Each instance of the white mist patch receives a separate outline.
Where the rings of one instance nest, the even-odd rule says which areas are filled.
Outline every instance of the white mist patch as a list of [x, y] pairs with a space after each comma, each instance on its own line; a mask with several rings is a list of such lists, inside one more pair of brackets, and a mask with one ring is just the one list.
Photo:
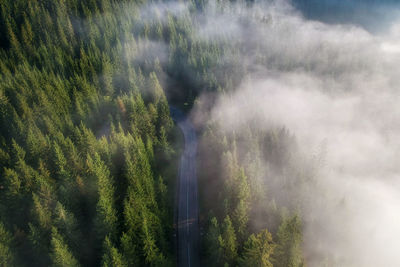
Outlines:
[[134, 41], [124, 44], [124, 56], [128, 59], [133, 59], [137, 62], [142, 62], [158, 60], [161, 62], [166, 62], [168, 59], [168, 48], [166, 44], [162, 42], [151, 41], [145, 40], [137, 40], [139, 41]]
[[[332, 26], [303, 20], [293, 12], [283, 13], [273, 16], [274, 23], [256, 23], [258, 36], [247, 41], [255, 43], [257, 48], [264, 47], [267, 60], [231, 96], [220, 96], [211, 116], [226, 130], [244, 131], [247, 122], [257, 120], [259, 127], [266, 129], [284, 124], [295, 135], [301, 150], [309, 155], [323, 143], [326, 148], [325, 164], [319, 168], [315, 182], [309, 185], [313, 194], [305, 196], [303, 205], [305, 258], [309, 266], [321, 266], [325, 259], [327, 266], [400, 266], [400, 163], [400, 100], [399, 59], [400, 45], [396, 39], [396, 30], [384, 36], [374, 36], [356, 27]], [[246, 64], [260, 64], [245, 58]], [[239, 26], [237, 37], [243, 36]], [[247, 54], [252, 55], [251, 49]]]
[[[399, 260], [398, 249], [400, 237], [400, 230], [398, 226], [400, 215], [397, 208], [400, 203], [399, 188], [393, 187], [392, 183], [385, 181], [386, 177], [382, 177], [383, 181], [374, 178], [349, 176], [345, 173], [333, 172], [325, 178], [325, 181], [321, 181], [315, 196], [310, 198], [321, 203], [309, 203], [305, 222], [305, 237], [307, 252], [311, 255], [329, 255], [334, 261], [334, 266], [398, 266]], [[318, 266], [311, 257], [311, 266]]]
[[381, 45], [383, 51], [390, 53], [400, 53], [400, 42], [396, 43], [392, 42], [393, 43], [388, 42], [390, 43], [383, 43], [382, 46]]
[[[277, 80], [267, 80], [248, 83], [231, 98], [221, 98], [213, 114], [223, 128], [239, 130], [247, 122], [256, 118], [260, 127], [267, 129], [277, 125], [284, 125], [295, 134], [301, 148], [306, 154], [310, 154], [323, 142], [326, 146], [325, 166], [319, 170], [318, 182], [311, 186], [315, 195], [309, 197], [309, 201], [304, 203], [305, 237], [306, 254], [311, 255], [327, 256], [335, 260], [335, 266], [398, 266], [400, 259], [397, 249], [400, 245], [400, 169], [398, 162], [400, 147], [400, 130], [392, 128], [391, 113], [398, 113], [398, 96], [393, 95], [393, 99], [378, 96], [374, 98], [368, 94], [364, 95], [359, 92], [336, 95], [327, 94], [319, 86], [320, 82], [305, 82], [305, 78], [298, 78], [298, 83], [286, 82], [294, 77], [289, 74]], [[312, 256], [308, 261], [311, 266], [317, 266], [319, 262], [314, 265]], [[376, 94], [386, 94], [377, 90]]]
[[140, 21], [142, 22], [155, 21], [153, 20], [164, 22], [168, 19], [168, 16], [182, 16], [188, 13], [188, 5], [182, 2], [172, 1], [170, 2], [163, 2], [147, 4], [142, 7], [139, 12], [141, 19]]

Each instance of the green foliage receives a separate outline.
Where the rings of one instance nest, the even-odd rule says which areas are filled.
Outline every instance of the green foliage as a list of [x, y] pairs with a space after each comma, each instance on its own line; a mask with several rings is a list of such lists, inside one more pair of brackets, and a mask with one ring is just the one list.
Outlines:
[[14, 256], [12, 252], [12, 237], [10, 233], [5, 229], [4, 225], [0, 222], [0, 266], [5, 267], [14, 265]]
[[104, 239], [105, 236], [109, 236], [112, 240], [116, 240], [117, 232], [117, 212], [115, 208], [114, 196], [115, 192], [114, 186], [110, 176], [110, 172], [107, 167], [96, 152], [93, 159], [88, 155], [87, 163], [91, 174], [95, 176], [94, 180], [97, 184], [98, 196], [98, 201], [96, 207], [96, 215], [94, 219], [94, 225], [96, 229], [97, 233], [97, 238], [100, 240]]
[[266, 229], [256, 235], [252, 234], [245, 243], [243, 249], [244, 250], [242, 256], [240, 260], [240, 266], [247, 266], [272, 267], [271, 258], [275, 248], [275, 244], [273, 242], [271, 234]]
[[277, 244], [276, 251], [273, 262], [274, 262], [274, 266], [291, 267], [300, 267], [304, 265], [303, 263], [302, 248], [301, 249], [302, 235], [301, 222], [299, 217], [300, 216], [296, 215], [288, 218], [284, 218], [279, 228], [277, 235]]
[[[205, 132], [203, 144], [200, 144], [200, 172], [200, 181], [204, 179], [203, 188], [213, 188], [212, 192], [218, 192], [214, 196], [206, 191], [203, 200], [204, 210], [213, 209], [217, 218], [231, 218], [230, 233], [234, 232], [235, 242], [229, 243], [237, 245], [228, 247], [237, 249], [226, 250], [226, 241], [221, 233], [217, 241], [214, 234], [218, 231], [223, 231], [223, 227], [216, 227], [217, 219], [206, 225], [206, 239], [204, 243], [205, 256], [210, 263], [218, 262], [217, 266], [236, 264], [240, 266], [304, 266], [302, 251], [302, 230], [299, 216], [288, 226], [289, 219], [285, 219], [280, 226], [280, 215], [286, 208], [277, 205], [276, 197], [281, 198], [278, 203], [291, 204], [289, 213], [296, 210], [298, 203], [289, 202], [286, 198], [282, 201], [282, 193], [270, 191], [267, 185], [273, 185], [281, 190], [293, 189], [293, 196], [296, 190], [293, 182], [298, 174], [296, 163], [291, 159], [296, 151], [294, 139], [286, 129], [274, 129], [264, 132], [250, 122], [242, 132], [231, 132], [225, 129], [221, 129], [213, 122], [209, 122], [208, 128]], [[266, 229], [271, 229], [271, 235]], [[229, 260], [226, 255], [230, 255]]]
[[108, 237], [106, 237], [104, 241], [103, 246], [104, 253], [102, 259], [102, 266], [105, 267], [126, 267], [128, 266], [124, 259], [122, 255], [118, 250], [118, 249], [113, 246], [112, 243]]
[[[149, 19], [147, 1], [83, 0], [56, 0], [52, 1], [2, 0], [0, 5], [0, 215], [8, 231], [0, 224], [0, 265], [11, 265], [17, 255], [22, 266], [53, 264], [59, 266], [168, 266], [173, 264], [173, 247], [170, 241], [172, 220], [171, 203], [169, 193], [173, 184], [163, 172], [171, 163], [174, 152], [171, 146], [171, 131], [173, 126], [168, 101], [188, 109], [193, 105], [198, 95], [204, 91], [227, 93], [241, 83], [246, 71], [237, 53], [244, 50], [242, 40], [228, 40], [221, 36], [217, 42], [197, 36], [198, 20], [189, 13], [207, 9], [205, 1], [188, 2], [188, 13], [178, 17], [174, 12], [161, 12], [160, 17]], [[207, 165], [198, 166], [204, 181], [211, 182], [216, 193], [208, 195], [211, 205], [203, 205], [206, 211], [213, 209], [216, 213], [206, 228], [207, 262], [216, 266], [242, 264], [246, 261], [267, 266], [271, 256], [277, 266], [284, 258], [291, 267], [301, 263], [301, 228], [298, 222], [284, 222], [278, 229], [275, 251], [267, 233], [250, 235], [268, 227], [275, 237], [280, 206], [271, 213], [265, 202], [275, 203], [257, 173], [261, 159], [267, 159], [268, 178], [289, 181], [292, 137], [284, 128], [261, 134], [251, 124], [246, 136], [230, 132], [219, 132], [212, 121], [205, 132]], [[152, 44], [166, 45], [165, 55], [153, 49]], [[165, 74], [168, 75], [169, 100], [165, 95]], [[226, 3], [222, 0], [217, 7], [222, 12]], [[14, 247], [14, 236], [19, 245]]]
[[234, 265], [237, 258], [237, 240], [235, 232], [231, 220], [228, 215], [224, 220], [222, 227], [221, 234], [218, 238], [219, 244], [222, 249], [223, 260], [225, 265], [227, 264], [231, 266], [233, 266]]
[[[168, 165], [170, 158], [158, 155], [171, 155], [170, 134], [173, 124], [169, 111], [168, 102], [158, 76], [163, 74], [165, 68], [157, 58], [142, 64], [138, 43], [146, 43], [141, 49], [146, 49], [149, 42], [142, 34], [139, 10], [145, 1], [88, 0], [84, 1], [68, 0], [45, 1], [5, 0], [0, 3], [0, 216], [10, 232], [4, 231], [1, 224], [0, 265], [12, 265], [13, 257], [23, 266], [47, 266], [51, 264], [58, 266], [129, 266], [133, 264], [163, 266], [170, 265], [173, 256], [169, 238], [172, 217], [169, 185], [163, 179], [162, 164]], [[164, 25], [152, 26], [148, 23], [149, 35], [163, 39]], [[13, 245], [13, 236], [17, 236], [18, 246]]]
[[219, 239], [221, 234], [220, 232], [220, 228], [216, 217], [212, 217], [210, 220], [207, 233], [205, 237], [205, 245], [207, 256], [208, 256], [209, 264], [213, 266], [219, 266], [222, 264], [222, 260], [223, 252], [221, 245], [220, 247]]
[[60, 234], [59, 234], [55, 228], [53, 228], [52, 233], [51, 242], [52, 254], [51, 252], [52, 265], [58, 267], [75, 267], [80, 266], [78, 262], [73, 255], [70, 250], [68, 246], [64, 241]]

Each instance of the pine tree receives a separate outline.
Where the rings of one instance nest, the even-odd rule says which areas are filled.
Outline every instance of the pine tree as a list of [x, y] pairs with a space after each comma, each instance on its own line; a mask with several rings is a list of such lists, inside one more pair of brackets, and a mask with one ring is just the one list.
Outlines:
[[113, 83], [112, 85], [113, 77], [113, 68], [112, 64], [107, 56], [104, 55], [102, 61], [102, 69], [103, 73], [102, 74], [102, 82], [103, 90], [105, 95], [112, 96], [114, 92]]
[[22, 42], [23, 44], [28, 50], [30, 53], [32, 50], [32, 44], [34, 35], [31, 24], [30, 23], [25, 14], [24, 16], [24, 23], [22, 26], [21, 34], [22, 36]]
[[123, 256], [118, 250], [118, 249], [114, 247], [112, 243], [108, 237], [106, 237], [103, 244], [103, 249], [102, 266], [105, 267], [127, 267], [128, 265], [125, 260]]
[[223, 257], [226, 265], [227, 264], [233, 266], [235, 263], [237, 259], [237, 247], [238, 245], [234, 227], [233, 226], [231, 220], [229, 216], [227, 216], [224, 220], [222, 227], [221, 235], [219, 237], [220, 246], [223, 248]]
[[142, 222], [141, 226], [142, 230], [141, 236], [142, 234], [143, 246], [143, 251], [145, 259], [145, 263], [149, 265], [158, 265], [157, 262], [158, 264], [159, 251], [155, 243], [155, 240], [152, 233], [150, 227], [149, 229], [149, 224], [146, 212], [144, 212], [142, 216]]
[[14, 49], [18, 56], [21, 52], [21, 49], [20, 44], [16, 35], [14, 32], [13, 28], [10, 22], [7, 19], [6, 24], [7, 30], [7, 34], [8, 40], [12, 49]]
[[52, 231], [51, 246], [52, 249], [51, 256], [53, 266], [58, 267], [75, 267], [80, 266], [78, 262], [73, 255], [68, 246], [64, 241], [64, 240], [54, 227]]
[[169, 106], [166, 98], [164, 94], [163, 93], [156, 105], [158, 117], [157, 122], [157, 127], [159, 135], [160, 137], [161, 133], [161, 128], [164, 128], [166, 134], [170, 134], [169, 133], [173, 126], [173, 122], [170, 115]]
[[160, 146], [166, 160], [170, 160], [173, 154], [173, 150], [169, 144], [167, 134], [164, 126], [161, 126], [161, 128], [159, 134], [159, 146]]
[[139, 250], [138, 245], [138, 240], [134, 237], [132, 232], [130, 231], [122, 234], [121, 239], [121, 248], [122, 254], [126, 259], [128, 266], [140, 266]]
[[210, 220], [208, 229], [207, 233], [205, 237], [205, 247], [207, 251], [206, 252], [208, 256], [209, 260], [209, 264], [213, 266], [220, 266], [222, 261], [223, 254], [223, 250], [220, 244], [219, 238], [221, 234], [220, 231], [217, 219], [216, 217], [212, 217]]
[[117, 228], [117, 216], [115, 208], [114, 195], [115, 191], [112, 179], [110, 175], [110, 172], [107, 167], [101, 159], [99, 155], [96, 152], [93, 159], [88, 155], [88, 165], [90, 169], [90, 172], [93, 177], [93, 182], [97, 183], [97, 190], [98, 200], [96, 208], [95, 222], [95, 226], [97, 234], [98, 239], [104, 240], [105, 236], [110, 236], [111, 240], [116, 240]]
[[134, 99], [131, 103], [132, 110], [127, 109], [130, 114], [130, 118], [131, 122], [135, 125], [135, 127], [139, 129], [140, 134], [142, 138], [149, 136], [153, 139], [154, 139], [155, 135], [155, 128], [153, 124], [151, 123], [151, 119], [147, 110], [144, 102], [143, 99], [140, 94], [137, 94]]
[[65, 173], [65, 169], [67, 162], [67, 161], [60, 146], [59, 146], [57, 142], [54, 141], [53, 144], [53, 156], [56, 169], [59, 175], [63, 175]]
[[169, 198], [168, 200], [168, 189], [164, 182], [163, 178], [160, 175], [159, 178], [157, 182], [157, 196], [160, 209], [162, 211], [162, 215], [163, 223], [168, 223], [168, 214], [169, 216], [168, 210], [169, 206], [168, 205]]
[[72, 245], [77, 248], [79, 245], [81, 234], [79, 231], [79, 227], [78, 222], [76, 218], [73, 213], [65, 209], [65, 207], [59, 202], [58, 201], [55, 207], [55, 215], [54, 224], [57, 228], [59, 232], [65, 236], [66, 236], [66, 240]]
[[249, 219], [248, 214], [248, 205], [246, 201], [242, 199], [240, 199], [232, 215], [232, 220], [233, 220], [236, 227], [238, 236], [242, 239], [246, 236], [247, 230], [247, 224]]
[[255, 266], [260, 267], [273, 267], [271, 260], [271, 256], [274, 251], [275, 245], [273, 242], [271, 234], [265, 229], [256, 235], [252, 234], [244, 244], [243, 254], [239, 262], [239, 265], [245, 267], [251, 267]]
[[135, 186], [130, 186], [127, 190], [127, 195], [124, 201], [124, 227], [125, 231], [122, 235], [121, 240], [121, 245], [123, 254], [126, 258], [129, 266], [133, 266], [140, 265], [141, 261], [140, 256], [142, 248], [141, 235], [140, 236], [141, 229], [142, 217], [142, 213], [144, 209], [144, 202], [134, 187]]
[[50, 230], [51, 225], [52, 221], [50, 208], [48, 205], [51, 203], [47, 203], [46, 199], [39, 197], [37, 194], [33, 193], [33, 212], [32, 212], [37, 221], [39, 227], [44, 230]]
[[277, 242], [276, 252], [274, 254], [274, 261], [273, 259], [274, 266], [281, 267], [299, 267], [303, 266], [303, 261], [301, 245], [302, 243], [302, 233], [300, 217], [297, 215], [292, 216], [294, 217], [284, 218], [278, 230], [277, 237], [278, 237]]
[[0, 266], [3, 267], [14, 266], [14, 256], [12, 252], [12, 239], [13, 241], [11, 234], [5, 229], [4, 225], [0, 222]]

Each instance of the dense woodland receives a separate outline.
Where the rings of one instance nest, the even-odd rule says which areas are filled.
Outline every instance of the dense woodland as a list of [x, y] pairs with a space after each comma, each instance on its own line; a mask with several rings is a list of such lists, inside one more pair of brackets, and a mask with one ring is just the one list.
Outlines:
[[[307, 171], [299, 172], [299, 167], [294, 159], [299, 156], [292, 152], [296, 146], [294, 137], [284, 128], [264, 132], [250, 126], [245, 133], [220, 132], [217, 126], [211, 124], [205, 132], [200, 151], [201, 159], [200, 164], [202, 171], [199, 180], [202, 184], [202, 188], [209, 187], [208, 191], [204, 189], [202, 197], [202, 209], [209, 211], [203, 218], [203, 223], [208, 230], [203, 241], [205, 257], [209, 266], [222, 266], [226, 264], [233, 266], [305, 266], [302, 251], [302, 224], [298, 206], [300, 197], [297, 193], [304, 182], [311, 173]], [[267, 166], [260, 166], [267, 161]]]
[[[241, 57], [246, 55], [245, 40], [232, 41], [228, 36], [220, 36], [217, 41], [200, 36], [198, 32], [205, 18], [206, 2], [160, 2], [101, 0], [46, 0], [42, 1], [2, 0], [0, 6], [0, 266], [168, 266], [176, 264], [173, 235], [173, 198], [178, 154], [174, 148], [174, 126], [170, 116], [167, 98], [175, 105], [188, 109], [195, 105], [212, 106], [212, 101], [205, 103], [197, 99], [202, 94], [229, 94], [244, 78], [249, 70], [241, 63]], [[283, 127], [262, 133], [250, 124], [246, 133], [223, 132], [214, 121], [207, 121], [197, 129], [202, 137], [198, 165], [201, 196], [202, 258], [204, 266], [303, 266], [301, 217], [294, 204], [269, 193], [266, 184], [287, 180], [282, 186], [294, 189], [305, 174], [296, 172], [294, 157], [295, 138]], [[229, 2], [219, 1], [215, 13], [229, 11]], [[269, 162], [270, 172], [260, 174], [261, 158]], [[257, 52], [260, 64], [271, 59], [262, 49]], [[299, 179], [284, 179], [290, 176], [299, 176]]]
[[146, 66], [134, 63], [135, 56], [125, 57], [126, 50], [138, 50], [135, 40], [146, 39], [145, 34], [133, 29], [139, 18], [134, 16], [119, 16], [123, 5], [112, 1], [1, 1], [0, 100], [0, 160], [1, 170], [0, 191], [0, 266], [134, 266], [142, 265], [163, 266], [173, 265], [173, 247], [171, 247], [172, 209], [167, 185], [165, 164], [169, 162], [172, 152], [168, 139], [173, 126], [166, 97], [157, 77], [157, 62], [146, 62]]

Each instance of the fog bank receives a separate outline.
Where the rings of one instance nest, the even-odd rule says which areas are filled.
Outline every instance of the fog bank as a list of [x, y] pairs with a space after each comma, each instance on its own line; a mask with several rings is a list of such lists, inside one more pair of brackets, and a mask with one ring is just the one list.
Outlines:
[[[224, 129], [244, 132], [246, 123], [256, 119], [260, 128], [267, 129], [281, 125], [286, 127], [296, 136], [299, 147], [305, 157], [311, 157], [322, 144], [325, 150], [323, 164], [319, 165], [315, 179], [308, 186], [312, 194], [304, 194], [302, 206], [305, 233], [304, 237], [306, 262], [311, 266], [321, 266], [321, 260], [329, 266], [400, 266], [400, 255], [397, 251], [400, 245], [400, 167], [398, 163], [400, 148], [400, 127], [398, 123], [400, 112], [399, 76], [400, 48], [399, 35], [400, 23], [392, 22], [391, 28], [384, 33], [373, 34], [356, 25], [332, 25], [305, 19], [298, 11], [287, 3], [278, 2], [269, 6], [257, 6], [246, 9], [233, 7], [223, 16], [214, 17], [209, 11], [206, 26], [200, 31], [202, 38], [217, 38], [222, 35], [226, 38], [243, 43], [242, 64], [251, 72], [233, 94], [220, 96], [211, 116]], [[221, 35], [216, 32], [215, 21], [220, 25], [230, 25]]]

